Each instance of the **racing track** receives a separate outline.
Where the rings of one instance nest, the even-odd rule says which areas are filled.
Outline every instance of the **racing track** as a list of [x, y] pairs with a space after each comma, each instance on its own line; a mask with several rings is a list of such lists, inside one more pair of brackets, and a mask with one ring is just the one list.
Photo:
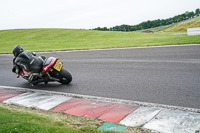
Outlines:
[[0, 55], [0, 85], [5, 86], [9, 86], [27, 88], [46, 90], [68, 93], [71, 93], [87, 95], [113, 98], [145, 102], [179, 106], [195, 108], [200, 109], [200, 45], [186, 45], [184, 46], [173, 46], [159, 47], [137, 48], [98, 50], [83, 51], [63, 52], [42, 53], [38, 53], [38, 55], [52, 56], [59, 57], [64, 64], [64, 67], [73, 75], [73, 82], [69, 85], [62, 85], [58, 83], [49, 83], [48, 85], [42, 84], [32, 87], [28, 85], [26, 81], [21, 78], [17, 79], [15, 74], [11, 72], [13, 55]]

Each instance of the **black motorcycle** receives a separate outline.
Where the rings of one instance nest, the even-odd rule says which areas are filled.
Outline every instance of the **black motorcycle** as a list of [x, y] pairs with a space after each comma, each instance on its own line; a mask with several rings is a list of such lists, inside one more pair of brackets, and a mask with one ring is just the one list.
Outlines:
[[[68, 71], [63, 68], [63, 63], [59, 61], [59, 58], [51, 57], [47, 58], [47, 60], [44, 56], [40, 56], [39, 55], [38, 60], [42, 61], [42, 66], [41, 71], [37, 77], [39, 80], [46, 83], [55, 81], [59, 82], [63, 84], [69, 84], [72, 80], [72, 76]], [[23, 70], [21, 72], [20, 70], [19, 76], [23, 77], [24, 79], [28, 80], [31, 75], [31, 72], [24, 68], [27, 68], [25, 67], [21, 69]]]

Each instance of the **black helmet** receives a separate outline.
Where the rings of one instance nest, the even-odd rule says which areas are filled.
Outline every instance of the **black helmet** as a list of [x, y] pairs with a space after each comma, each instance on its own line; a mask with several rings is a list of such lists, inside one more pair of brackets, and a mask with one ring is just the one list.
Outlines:
[[16, 45], [13, 49], [13, 55], [16, 57], [21, 53], [24, 51], [22, 47], [18, 45], [17, 47]]

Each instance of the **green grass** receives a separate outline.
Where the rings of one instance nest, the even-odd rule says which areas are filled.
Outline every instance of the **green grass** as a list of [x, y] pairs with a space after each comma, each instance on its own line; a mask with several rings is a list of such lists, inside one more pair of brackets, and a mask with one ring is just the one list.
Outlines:
[[[97, 128], [102, 125], [103, 125], [104, 122], [93, 118], [79, 117], [61, 113], [48, 111], [33, 109], [35, 108], [29, 108], [12, 105], [0, 103], [0, 133], [115, 133], [114, 131], [98, 131]], [[150, 133], [152, 131], [148, 130], [144, 130], [139, 127], [134, 128], [128, 127], [125, 131], [119, 132], [116, 133]]]
[[[0, 108], [0, 132], [3, 133], [47, 133], [82, 133], [86, 132], [97, 133], [104, 133], [101, 131], [97, 131], [97, 128], [93, 127], [85, 127], [77, 128], [67, 125], [69, 123], [61, 121], [57, 121], [52, 118], [45, 116], [40, 115], [31, 113], [29, 112], [19, 111], [8, 109], [1, 107]], [[77, 126], [79, 125], [75, 122], [73, 123]], [[86, 119], [85, 122], [87, 122]], [[105, 132], [108, 133], [110, 132]]]
[[38, 132], [44, 133], [65, 132], [72, 132], [77, 133], [81, 131], [77, 130], [76, 130], [69, 127], [65, 127], [63, 126], [64, 124], [60, 122], [54, 122], [44, 117], [39, 116], [27, 113], [23, 113], [14, 111], [12, 111], [2, 108], [0, 108], [0, 126], [1, 124], [0, 132], [4, 133], [8, 133], [12, 132], [14, 133], [27, 132], [32, 133], [30, 132], [35, 132], [40, 133]]
[[12, 53], [12, 50], [15, 45], [21, 45], [25, 50], [29, 50], [37, 52], [38, 51], [43, 51], [66, 50], [72, 50], [89, 49], [112, 48], [126, 47], [157, 46], [166, 45], [187, 44], [200, 43], [200, 36], [194, 36], [180, 35], [176, 36], [170, 35], [175, 32], [163, 32], [163, 31], [152, 33], [130, 32], [123, 32], [101, 31], [86, 30], [68, 29], [20, 29], [16, 30], [4, 30], [0, 31], [0, 47], [1, 45], [0, 53]]
[[133, 32], [125, 32], [103, 31], [86, 30], [76, 29], [26, 29], [4, 30], [0, 30], [0, 47], [1, 45], [0, 53], [12, 53], [13, 46], [20, 45], [26, 50], [30, 50], [36, 52], [41, 51], [70, 50], [94, 49], [110, 48], [131, 47], [157, 46], [167, 45], [188, 44], [200, 44], [200, 36], [196, 36], [178, 35], [175, 36], [170, 34], [181, 32], [186, 32], [187, 28], [200, 27], [200, 16], [193, 19], [178, 23], [173, 25], [158, 32], [151, 33]]

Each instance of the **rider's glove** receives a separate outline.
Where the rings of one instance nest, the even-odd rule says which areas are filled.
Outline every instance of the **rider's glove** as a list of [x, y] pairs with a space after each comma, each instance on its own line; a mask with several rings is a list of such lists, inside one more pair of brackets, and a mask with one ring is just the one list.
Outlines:
[[13, 73], [19, 74], [20, 72], [19, 67], [18, 66], [14, 66], [12, 70]]
[[16, 67], [15, 65], [12, 69], [12, 72], [15, 73], [16, 73]]

